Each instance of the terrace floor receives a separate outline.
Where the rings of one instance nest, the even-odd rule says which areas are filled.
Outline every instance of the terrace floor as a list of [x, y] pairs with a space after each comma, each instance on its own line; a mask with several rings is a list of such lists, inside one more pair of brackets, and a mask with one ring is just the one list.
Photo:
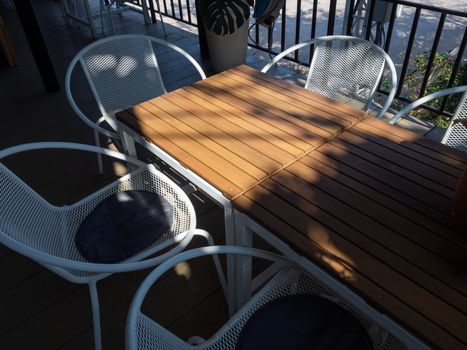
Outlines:
[[[93, 144], [93, 135], [90, 129], [75, 116], [66, 99], [63, 87], [64, 75], [69, 62], [79, 49], [92, 41], [88, 32], [83, 28], [69, 28], [64, 24], [59, 1], [33, 1], [34, 6], [62, 89], [58, 92], [49, 94], [45, 93], [18, 19], [12, 10], [2, 9], [1, 14], [11, 38], [18, 64], [13, 69], [0, 69], [0, 104], [1, 108], [0, 149], [17, 144], [41, 141], [65, 141]], [[93, 347], [91, 312], [87, 287], [67, 282], [36, 263], [5, 248], [0, 246], [0, 344], [1, 349], [89, 349]], [[201, 259], [192, 263], [178, 266], [154, 287], [153, 317], [184, 339], [192, 335], [209, 336], [227, 320], [226, 306], [210, 260]], [[8, 161], [8, 165], [45, 198], [55, 204], [71, 203], [109, 182], [124, 170], [116, 164], [108, 163], [103, 176], [98, 176], [95, 157], [76, 152], [67, 153], [47, 151], [21, 155]], [[101, 309], [104, 349], [123, 349], [126, 314], [134, 293], [148, 271], [115, 275], [100, 282]], [[192, 197], [198, 217], [198, 226], [212, 232], [218, 244], [223, 242], [223, 211], [198, 194]], [[118, 33], [146, 33], [163, 38], [159, 24], [143, 26], [142, 15], [127, 10], [121, 17], [115, 16]], [[167, 20], [168, 40], [182, 47], [200, 61], [197, 35], [173, 25]], [[166, 79], [169, 91], [198, 79], [194, 73], [183, 68]], [[178, 60], [165, 60], [162, 69], [168, 71], [181, 66]], [[204, 243], [195, 239], [191, 247]]]
[[[0, 7], [0, 12], [11, 38], [18, 65], [11, 69], [0, 69], [0, 117], [2, 125], [0, 129], [0, 149], [23, 143], [42, 141], [65, 141], [93, 144], [93, 135], [90, 129], [75, 116], [66, 99], [63, 87], [64, 75], [69, 62], [79, 49], [91, 42], [89, 31], [83, 28], [67, 27], [62, 17], [60, 3], [52, 0], [33, 1], [33, 2], [62, 90], [49, 95], [45, 93], [18, 19], [13, 11]], [[71, 284], [28, 259], [0, 246], [0, 273], [2, 280], [0, 287], [0, 346], [4, 349], [87, 349], [93, 347], [90, 303], [86, 286]], [[152, 290], [154, 310], [145, 310], [162, 324], [184, 339], [195, 334], [207, 338], [227, 320], [227, 310], [210, 259], [200, 259], [195, 262], [181, 265], [162, 279]], [[118, 164], [106, 163], [104, 175], [98, 176], [95, 157], [53, 151], [22, 155], [8, 161], [8, 165], [38, 192], [53, 204], [71, 203], [109, 182], [124, 171]], [[137, 288], [148, 271], [111, 276], [100, 283], [101, 309], [104, 349], [123, 349], [125, 321], [128, 307]], [[223, 211], [198, 193], [192, 197], [198, 217], [198, 226], [212, 232], [217, 243], [223, 242]], [[194, 28], [166, 18], [167, 40], [189, 52], [197, 61], [201, 61], [197, 36]], [[167, 89], [172, 90], [197, 80], [196, 74], [174, 57], [169, 56], [161, 61], [161, 68], [166, 77]], [[121, 16], [114, 16], [118, 33], [144, 33], [163, 38], [160, 23], [145, 26], [141, 15], [128, 10]], [[261, 68], [269, 57], [262, 52], [249, 52], [248, 64]], [[276, 75], [298, 81], [302, 76], [293, 70], [277, 69]], [[82, 103], [95, 112], [87, 87], [82, 86]], [[425, 133], [429, 130], [422, 127], [419, 132]], [[202, 244], [196, 240], [191, 246]], [[210, 69], [204, 65], [208, 74]]]

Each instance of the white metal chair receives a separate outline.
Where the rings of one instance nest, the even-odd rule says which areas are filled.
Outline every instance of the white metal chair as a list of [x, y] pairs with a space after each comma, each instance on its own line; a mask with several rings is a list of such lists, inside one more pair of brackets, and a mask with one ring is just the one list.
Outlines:
[[391, 70], [391, 90], [387, 99], [377, 116], [382, 117], [391, 104], [396, 92], [397, 82], [397, 74], [392, 60], [381, 48], [366, 40], [350, 36], [326, 36], [309, 40], [290, 47], [279, 54], [260, 71], [265, 73], [283, 57], [296, 50], [312, 45], [314, 46], [314, 51], [306, 81], [305, 88], [325, 96], [333, 100], [353, 105], [365, 110], [369, 108], [382, 77], [385, 65]]
[[[0, 151], [0, 159], [26, 151], [41, 149], [67, 149], [98, 153], [132, 164], [135, 170], [88, 196], [69, 206], [58, 207], [50, 204], [21, 180], [0, 161], [0, 242], [11, 249], [32, 259], [71, 282], [89, 285], [93, 316], [95, 348], [101, 349], [101, 340], [98, 293], [96, 283], [114, 273], [139, 270], [154, 266], [185, 249], [195, 235], [199, 235], [205, 238], [210, 245], [214, 242], [207, 232], [196, 228], [196, 218], [193, 206], [186, 194], [170, 179], [150, 165], [120, 153], [93, 146], [72, 143], [52, 142], [43, 142], [16, 146]], [[154, 192], [163, 197], [172, 207], [173, 218], [170, 230], [162, 235], [159, 239], [148, 247], [136, 253], [130, 258], [120, 263], [109, 264], [91, 263], [85, 260], [79, 252], [75, 242], [75, 236], [81, 224], [86, 217], [99, 203], [112, 194], [130, 189]], [[225, 282], [220, 264], [216, 257], [216, 267], [221, 279], [224, 288]], [[168, 247], [173, 247], [164, 253], [159, 253]]]
[[[70, 63], [66, 72], [65, 83], [66, 95], [71, 106], [77, 115], [95, 131], [96, 146], [99, 146], [99, 133], [114, 139], [120, 139], [119, 133], [102, 128], [101, 123], [106, 121], [115, 131], [117, 127], [114, 119], [115, 113], [131, 107], [142, 102], [167, 93], [162, 77], [153, 45], [161, 45], [177, 52], [191, 62], [203, 80], [207, 77], [195, 59], [182, 49], [166, 41], [149, 36], [134, 34], [107, 37], [90, 44], [77, 53]], [[83, 113], [74, 99], [71, 87], [71, 79], [75, 68], [79, 63], [85, 75], [102, 116], [95, 122]], [[99, 161], [99, 168], [102, 173], [102, 167]]]
[[[103, 36], [105, 35], [104, 22], [104, 13], [105, 11], [112, 29], [112, 32], [115, 36], [115, 28], [112, 17], [112, 12], [120, 12], [125, 9], [127, 9], [131, 6], [138, 10], [140, 9], [128, 2], [127, 4], [124, 0], [99, 0], [99, 14], [93, 14], [92, 7], [90, 0], [81, 0], [78, 5], [76, 0], [61, 0], [61, 3], [63, 15], [68, 24], [70, 19], [89, 28], [93, 38], [97, 38], [96, 27], [94, 21], [96, 17], [100, 18], [101, 31]], [[145, 23], [149, 24], [150, 22], [146, 0], [141, 2], [141, 10], [143, 13]], [[159, 0], [156, 0], [157, 11], [159, 14], [160, 19], [165, 36], [167, 36], [163, 19], [161, 13]], [[114, 10], [112, 7], [115, 5]]]
[[[267, 303], [281, 297], [290, 295], [301, 294], [317, 295], [334, 301], [352, 313], [360, 322], [369, 333], [375, 349], [393, 350], [406, 349], [406, 346], [391, 334], [351, 307], [351, 306], [312, 276], [287, 258], [269, 252], [256, 249], [233, 246], [211, 246], [186, 251], [165, 261], [150, 273], [138, 289], [131, 305], [127, 319], [126, 332], [126, 350], [180, 350], [187, 349], [231, 350], [236, 349], [236, 344], [243, 327], [254, 312]], [[210, 338], [206, 340], [196, 336], [192, 337], [186, 342], [169, 331], [141, 312], [142, 305], [147, 293], [152, 286], [164, 273], [177, 264], [186, 261], [199, 257], [214, 254], [229, 254], [260, 258], [283, 265], [281, 270], [260, 289], [227, 323]]]
[[463, 94], [451, 120], [441, 141], [444, 144], [464, 152], [467, 152], [467, 86], [460, 86], [439, 91], [428, 95], [408, 105], [398, 112], [394, 117], [389, 120], [389, 124], [395, 124], [405, 115], [413, 109], [434, 99], [445, 96], [459, 93], [463, 93]]

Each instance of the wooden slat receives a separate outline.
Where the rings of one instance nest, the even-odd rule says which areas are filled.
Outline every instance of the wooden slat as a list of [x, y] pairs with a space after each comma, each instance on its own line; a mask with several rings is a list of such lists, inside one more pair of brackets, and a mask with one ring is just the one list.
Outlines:
[[434, 152], [418, 145], [403, 138], [387, 133], [380, 129], [375, 128], [365, 123], [360, 123], [352, 129], [352, 132], [364, 137], [374, 142], [393, 149], [410, 157], [422, 162], [448, 174], [458, 177], [459, 175], [459, 171], [464, 169], [466, 165], [443, 155], [437, 152]]
[[422, 136], [416, 134], [410, 131], [374, 118], [368, 118], [362, 122], [369, 125], [386, 133], [409, 141], [413, 144], [412, 147], [417, 149], [420, 152], [424, 152], [437, 159], [441, 159], [447, 162], [451, 161], [454, 164], [460, 165], [464, 167], [467, 166], [467, 156], [466, 154]]
[[[182, 107], [187, 113], [182, 115], [183, 122], [188, 124], [195, 128], [206, 137], [222, 145], [231, 152], [236, 153], [245, 160], [254, 159], [257, 167], [269, 173], [277, 169], [278, 164], [282, 165], [290, 161], [292, 155], [289, 153], [251, 132], [247, 129], [242, 128], [235, 124], [210, 111], [210, 110], [174, 92], [171, 96], [163, 97], [159, 101], [165, 100], [167, 108], [173, 108], [166, 103]], [[226, 157], [231, 157], [227, 153]], [[191, 119], [188, 114], [192, 115]]]
[[[342, 241], [337, 237], [331, 236], [327, 230], [320, 229], [322, 225], [313, 220], [303, 212], [296, 211], [293, 206], [266, 191], [262, 196], [257, 193], [251, 197], [249, 192], [235, 199], [236, 208], [247, 213], [257, 221], [276, 234], [296, 249], [319, 264], [325, 269], [344, 282], [367, 300], [371, 305], [385, 314], [395, 317], [397, 321], [407, 326], [417, 335], [424, 339], [428, 339], [430, 343], [441, 348], [458, 349], [464, 349], [466, 344], [451, 333], [440, 327], [431, 320], [418, 313], [411, 307], [350, 265], [346, 263], [350, 256], [363, 254], [358, 247], [353, 246], [351, 242]], [[362, 255], [364, 260], [358, 265], [365, 267], [372, 264], [374, 258]], [[286, 217], [276, 215], [277, 212], [286, 213]], [[264, 203], [268, 203], [266, 208]]]
[[[458, 179], [460, 172], [455, 176], [440, 171], [436, 168], [425, 164], [418, 160], [407, 156], [397, 151], [397, 149], [392, 149], [382, 146], [378, 143], [358, 135], [352, 131], [346, 132], [339, 136], [339, 139], [379, 157], [389, 164], [390, 163], [397, 167], [393, 170], [423, 185], [449, 197], [452, 197], [452, 189], [454, 189]], [[426, 178], [429, 182], [426, 181], [420, 177]]]
[[284, 113], [303, 123], [310, 124], [315, 127], [315, 132], [322, 136], [329, 138], [343, 130], [345, 126], [350, 126], [336, 123], [335, 121], [342, 121], [341, 119], [331, 120], [334, 118], [322, 118], [321, 116], [310, 113], [310, 111], [299, 108], [293, 104], [285, 103], [277, 98], [273, 90], [268, 93], [260, 91], [256, 86], [246, 85], [239, 82], [231, 78], [225, 72], [211, 77], [207, 82], [214, 85], [227, 89], [234, 95], [246, 98], [249, 103], [264, 107], [265, 109], [277, 111], [279, 113]]
[[[338, 109], [322, 103], [322, 99], [318, 98], [317, 94], [310, 92], [305, 95], [296, 92], [296, 84], [293, 88], [288, 84], [282, 84], [280, 80], [277, 84], [271, 83], [253, 75], [244, 72], [240, 67], [235, 68], [229, 76], [238, 81], [248, 85], [253, 85], [259, 90], [268, 93], [274, 90], [274, 96], [287, 103], [292, 103], [302, 109], [310, 111], [310, 113], [331, 119], [341, 125], [350, 125], [354, 124], [360, 120], [359, 116], [352, 115], [353, 110], [349, 113], [344, 112], [341, 108]], [[347, 105], [340, 104], [342, 105], [340, 107], [347, 107]]]
[[[222, 103], [229, 106], [229, 110], [232, 108], [236, 109], [249, 116], [253, 116], [259, 121], [262, 128], [268, 131], [276, 129], [281, 130], [286, 134], [282, 137], [285, 141], [289, 141], [299, 145], [302, 150], [309, 150], [311, 145], [315, 147], [325, 142], [324, 138], [311, 131], [314, 129], [302, 123], [294, 123], [293, 118], [290, 118], [284, 114], [277, 115], [273, 114], [267, 109], [258, 108], [258, 106], [246, 104], [243, 100], [232, 95], [228, 92], [210, 85], [200, 84], [194, 84], [193, 89], [198, 90], [204, 94], [209, 96], [217, 104]], [[303, 139], [296, 136], [298, 135], [307, 135]]]
[[[414, 200], [420, 200], [433, 208], [438, 210], [450, 216], [450, 211], [451, 201], [445, 197], [440, 195], [429, 189], [411, 181], [387, 169], [380, 167], [377, 163], [373, 163], [369, 160], [361, 157], [357, 154], [351, 153], [352, 148], [343, 143], [335, 142], [324, 144], [319, 151], [337, 162], [342, 163], [360, 171], [372, 178], [376, 179], [397, 190], [401, 191], [414, 198]], [[366, 155], [362, 151], [361, 154]]]
[[436, 208], [432, 207], [400, 190], [389, 186], [378, 179], [373, 178], [362, 172], [357, 168], [352, 168], [317, 151], [318, 152], [312, 152], [300, 161], [313, 167], [324, 174], [331, 177], [351, 188], [364, 194], [369, 198], [373, 199], [401, 215], [434, 232], [441, 235], [447, 240], [464, 247], [467, 247], [467, 243], [464, 238], [453, 233], [454, 227], [452, 221], [451, 216], [443, 213]]
[[[302, 120], [307, 116], [304, 112], [299, 115], [291, 114], [281, 109], [282, 104], [269, 97], [266, 101], [251, 97], [256, 93], [253, 91], [247, 91], [237, 90], [235, 86], [228, 86], [222, 82], [207, 80], [200, 83], [195, 83], [194, 86], [206, 92], [210, 92], [217, 97], [220, 89], [221, 97], [229, 96], [233, 104], [234, 105], [240, 108], [246, 108], [249, 113], [256, 114], [262, 114], [268, 116], [273, 116], [272, 122], [277, 117], [303, 129], [301, 133], [306, 132], [302, 138], [306, 139], [308, 133], [311, 133], [312, 139], [316, 138], [316, 135], [324, 139], [332, 137], [333, 133], [322, 128], [318, 125]], [[338, 132], [342, 129], [335, 128], [334, 132]]]
[[[272, 178], [276, 183], [280, 183], [291, 192], [303, 197], [307, 194], [305, 199], [319, 208], [318, 215], [323, 211], [330, 214], [331, 221], [327, 226], [332, 228], [336, 219], [344, 223], [365, 235], [370, 239], [399, 255], [413, 264], [438, 277], [443, 282], [451, 285], [462, 293], [467, 293], [467, 287], [461, 286], [457, 278], [462, 270], [463, 266], [467, 265], [467, 258], [465, 250], [425, 229], [384, 207], [380, 203], [357, 192], [353, 189], [341, 184], [334, 179], [321, 174], [310, 166], [297, 162]], [[362, 240], [361, 248], [366, 249], [366, 241]], [[392, 263], [389, 259], [388, 264]]]
[[289, 90], [294, 92], [296, 95], [301, 96], [307, 99], [311, 97], [320, 104], [330, 108], [338, 110], [347, 114], [351, 118], [365, 119], [368, 115], [364, 111], [348, 105], [334, 101], [324, 96], [319, 95], [311, 92], [291, 82], [283, 80], [278, 79], [266, 74], [264, 74], [255, 69], [252, 68], [245, 65], [241, 65], [234, 69], [237, 71], [243, 72], [247, 74], [279, 87], [285, 87]]
[[140, 130], [147, 137], [157, 141], [157, 145], [169, 154], [175, 157], [181, 163], [196, 172], [204, 175], [209, 178], [213, 185], [222, 190], [227, 197], [233, 197], [242, 191], [239, 187], [208, 166], [194, 158], [191, 154], [168, 139], [162, 134], [156, 131], [143, 123], [139, 123], [132, 114], [125, 112], [118, 113], [118, 119], [136, 130]]
[[[159, 125], [161, 121], [170, 125], [175, 131], [170, 133], [171, 139], [178, 143], [180, 138], [186, 138], [188, 143], [193, 143], [195, 148], [198, 143], [216, 154], [222, 161], [221, 166], [226, 168], [229, 172], [239, 172], [231, 164], [226, 166], [225, 162], [232, 163], [235, 167], [238, 165], [242, 168], [252, 177], [256, 180], [263, 178], [268, 172], [261, 169], [262, 166], [279, 166], [274, 160], [268, 163], [263, 154], [245, 145], [240, 141], [229, 136], [225, 130], [219, 129], [190, 112], [179, 107], [173, 102], [160, 97], [158, 100], [153, 103], [149, 102], [140, 104], [139, 107], [143, 107], [157, 117], [151, 118], [154, 120], [144, 120], [146, 124], [167, 134], [165, 129]], [[252, 157], [258, 157], [259, 166], [255, 166], [240, 156], [245, 152]], [[167, 114], [160, 112], [165, 111]]]
[[[391, 181], [392, 178], [402, 182], [408, 182], [412, 187], [412, 184], [416, 184], [427, 195], [422, 199], [427, 203], [436, 203], [443, 208], [446, 212], [450, 211], [453, 191], [427, 178], [421, 176], [390, 162], [387, 160], [371, 153], [366, 150], [347, 142], [344, 142], [339, 139], [335, 139], [328, 144], [331, 146], [336, 146], [346, 153], [356, 156], [360, 163], [361, 162], [368, 161], [368, 168], [377, 169], [377, 171], [384, 171], [387, 176], [387, 181]], [[398, 182], [393, 182], [393, 186], [398, 186]], [[434, 199], [430, 201], [428, 198]]]
[[[248, 130], [256, 138], [261, 138], [268, 143], [289, 153], [295, 155], [303, 154], [303, 150], [309, 149], [309, 145], [297, 138], [290, 140], [293, 137], [280, 129], [271, 127], [270, 125], [262, 122], [258, 119], [244, 113], [221, 101], [213, 98], [197, 89], [190, 87], [177, 90], [177, 93], [205, 108], [217, 115], [217, 119], [222, 123], [224, 119], [235, 124], [244, 130]], [[298, 146], [296, 141], [300, 141], [300, 147]]]
[[239, 74], [235, 74], [235, 70], [227, 72], [223, 72], [217, 76], [231, 79], [232, 82], [237, 82], [250, 87], [262, 94], [266, 94], [288, 105], [292, 106], [295, 113], [299, 114], [304, 112], [309, 114], [309, 118], [323, 118], [345, 128], [350, 126], [358, 120], [358, 118], [351, 118], [346, 114], [334, 109], [328, 109], [310, 98], [308, 99], [308, 103], [303, 103], [289, 89], [275, 89], [276, 85], [272, 84], [268, 84], [261, 80], [251, 77], [248, 79]]

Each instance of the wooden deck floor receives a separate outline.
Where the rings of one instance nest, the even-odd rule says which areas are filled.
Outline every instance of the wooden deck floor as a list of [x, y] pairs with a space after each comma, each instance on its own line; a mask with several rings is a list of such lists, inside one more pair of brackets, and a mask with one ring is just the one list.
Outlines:
[[[89, 349], [93, 347], [90, 303], [86, 286], [69, 283], [30, 260], [0, 246], [0, 349]], [[92, 131], [75, 116], [68, 104], [63, 90], [50, 94], [45, 93], [18, 19], [13, 11], [0, 7], [0, 14], [5, 22], [13, 44], [18, 66], [11, 69], [0, 69], [0, 149], [22, 143], [42, 141], [66, 141], [93, 144]], [[201, 259], [192, 263], [180, 265], [157, 284], [152, 290], [153, 296], [148, 311], [156, 319], [184, 339], [193, 335], [208, 337], [227, 320], [227, 311], [217, 279], [209, 259]], [[38, 192], [54, 204], [71, 203], [114, 179], [122, 171], [116, 164], [106, 163], [104, 176], [97, 175], [95, 158], [78, 153], [49, 151], [26, 154], [8, 160], [7, 164]], [[125, 321], [128, 307], [137, 288], [149, 271], [115, 275], [100, 282], [101, 310], [103, 332], [104, 349], [123, 349]], [[80, 48], [91, 42], [89, 32], [84, 29], [70, 28], [65, 25], [58, 1], [44, 0], [33, 2], [53, 64], [62, 87], [68, 63]], [[219, 244], [223, 242], [223, 211], [198, 194], [192, 197], [198, 217], [198, 226], [211, 232]], [[197, 80], [196, 74], [176, 60], [162, 59], [162, 72], [176, 72], [166, 76], [167, 89], [171, 90]], [[115, 20], [118, 33], [146, 33], [162, 37], [160, 25], [143, 26], [141, 15], [129, 10]], [[186, 50], [200, 62], [197, 34], [181, 29], [168, 19], [167, 24], [168, 40]], [[83, 97], [84, 105], [94, 112], [89, 98]], [[204, 243], [197, 240], [191, 246], [196, 246]], [[83, 87], [83, 94], [89, 90]]]

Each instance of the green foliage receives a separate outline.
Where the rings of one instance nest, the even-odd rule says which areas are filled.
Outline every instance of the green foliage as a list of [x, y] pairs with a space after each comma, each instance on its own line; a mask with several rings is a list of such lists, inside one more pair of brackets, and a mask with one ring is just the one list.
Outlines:
[[250, 8], [246, 0], [199, 0], [199, 9], [202, 21], [208, 30], [210, 30], [219, 35], [224, 35], [231, 34], [247, 20], [249, 19], [250, 13]]
[[[436, 53], [434, 59], [432, 67], [428, 77], [428, 82], [425, 95], [433, 93], [447, 88], [451, 75], [454, 66], [455, 58], [448, 53]], [[411, 100], [417, 100], [429, 60], [430, 52], [422, 52], [410, 61], [402, 90], [401, 95]], [[420, 119], [428, 120], [436, 125], [443, 127], [447, 127], [449, 120], [447, 117], [438, 115], [425, 109], [420, 108], [412, 111], [411, 115]], [[467, 64], [460, 67], [455, 77], [453, 86], [467, 85]], [[446, 110], [453, 113], [462, 95], [458, 94], [449, 98]], [[434, 108], [440, 108], [444, 98], [438, 98], [427, 103]]]

